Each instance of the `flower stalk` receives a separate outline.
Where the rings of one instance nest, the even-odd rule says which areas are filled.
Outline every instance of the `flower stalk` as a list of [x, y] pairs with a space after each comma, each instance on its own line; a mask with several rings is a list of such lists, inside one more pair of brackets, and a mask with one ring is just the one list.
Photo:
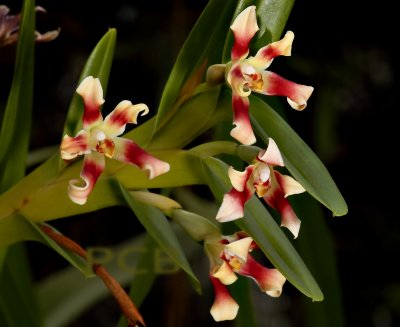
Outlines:
[[[104, 283], [117, 302], [121, 310], [128, 322], [128, 327], [139, 327], [146, 326], [143, 318], [133, 302], [123, 288], [107, 270], [105, 267], [100, 264], [93, 264], [92, 267], [93, 271]], [[41, 230], [47, 234], [51, 239], [64, 248], [76, 254], [86, 261], [88, 261], [87, 251], [81, 247], [78, 243], [63, 235], [54, 231], [51, 227], [42, 225]]]

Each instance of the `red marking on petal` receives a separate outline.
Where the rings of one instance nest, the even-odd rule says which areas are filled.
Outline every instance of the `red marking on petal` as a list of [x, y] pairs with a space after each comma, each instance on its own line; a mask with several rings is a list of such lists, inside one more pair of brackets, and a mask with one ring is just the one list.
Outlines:
[[249, 277], [253, 278], [257, 283], [260, 289], [264, 292], [275, 292], [275, 296], [279, 296], [281, 292], [283, 284], [286, 279], [275, 269], [270, 269], [262, 265], [252, 258], [253, 257], [249, 254], [245, 263], [242, 264], [239, 270], [236, 271], [238, 274]]
[[234, 94], [232, 98], [233, 116], [233, 124], [236, 126], [232, 129], [231, 134], [232, 138], [233, 137], [243, 144], [248, 145], [255, 143], [256, 139], [254, 134], [252, 128], [249, 115], [249, 101], [247, 97], [242, 97]]
[[257, 88], [252, 88], [253, 91], [261, 93], [268, 95], [285, 96], [290, 100], [289, 102], [292, 107], [297, 110], [301, 110], [305, 108], [307, 104], [307, 101], [311, 95], [313, 91], [312, 87], [295, 83], [284, 78], [279, 75], [269, 71], [263, 71], [262, 76], [264, 83], [263, 87], [259, 89]]
[[276, 181], [270, 191], [264, 196], [264, 200], [273, 208], [279, 211], [281, 215], [281, 226], [287, 227], [291, 231], [295, 238], [297, 238], [300, 227], [300, 221], [291, 206], [287, 198], [285, 198], [285, 194], [282, 188], [279, 183], [281, 176], [279, 172], [274, 172], [274, 174]]
[[234, 36], [234, 44], [231, 52], [231, 56], [232, 60], [239, 60], [244, 58], [248, 55], [249, 49], [249, 44], [251, 40], [255, 34], [259, 29], [256, 18], [256, 6], [249, 6], [238, 15], [231, 26]]
[[64, 160], [69, 160], [83, 154], [89, 150], [88, 147], [88, 137], [86, 131], [82, 131], [78, 133], [76, 137], [71, 137], [67, 135], [66, 134], [63, 138], [60, 146], [61, 156]]
[[88, 128], [91, 125], [95, 123], [103, 121], [102, 120], [102, 116], [100, 112], [100, 110], [98, 106], [94, 104], [85, 103], [83, 117], [83, 124], [84, 128]]
[[81, 186], [76, 184], [79, 180], [71, 180], [68, 190], [69, 195], [72, 201], [76, 203], [81, 205], [85, 204], [89, 195], [92, 191], [100, 175], [104, 169], [104, 157], [95, 153], [96, 154], [92, 154], [86, 155], [84, 161], [80, 176], [84, 180], [84, 185]]
[[141, 170], [146, 170], [150, 179], [151, 179], [161, 174], [168, 172], [170, 168], [169, 164], [154, 157], [147, 152], [131, 140], [123, 138], [114, 138], [115, 148], [114, 156], [113, 158], [130, 164], [138, 166]]
[[247, 187], [241, 192], [240, 192], [233, 188], [226, 194], [224, 196], [223, 201], [218, 211], [216, 218], [218, 221], [223, 222], [231, 221], [243, 217], [244, 213], [244, 204], [249, 200], [253, 193]]

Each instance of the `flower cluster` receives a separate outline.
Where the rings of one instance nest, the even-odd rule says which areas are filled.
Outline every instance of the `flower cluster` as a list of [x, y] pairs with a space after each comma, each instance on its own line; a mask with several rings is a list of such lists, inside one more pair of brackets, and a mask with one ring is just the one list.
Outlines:
[[[74, 138], [65, 134], [61, 146], [61, 157], [67, 161], [84, 154], [84, 160], [81, 175], [83, 182], [75, 180], [70, 181], [68, 193], [71, 199], [78, 204], [84, 204], [105, 166], [105, 157], [115, 159], [138, 167], [149, 172], [148, 177], [152, 178], [169, 171], [169, 164], [152, 156], [130, 139], [117, 137], [125, 131], [126, 123], [137, 123], [137, 116], [148, 114], [148, 107], [144, 104], [133, 105], [130, 101], [123, 101], [103, 120], [100, 109], [104, 102], [102, 88], [98, 79], [90, 76], [83, 80], [77, 89], [77, 93], [82, 96], [84, 104], [83, 128]], [[294, 34], [289, 30], [281, 41], [274, 42], [258, 50], [255, 56], [248, 57], [250, 42], [259, 29], [256, 19], [256, 6], [250, 6], [238, 15], [231, 26], [234, 36], [234, 43], [231, 53], [231, 61], [225, 65], [215, 65], [210, 67], [207, 73], [207, 79], [214, 78], [219, 81], [222, 73], [232, 91], [233, 122], [235, 126], [231, 132], [231, 136], [246, 146], [256, 142], [249, 115], [249, 96], [252, 91], [267, 95], [285, 96], [291, 107], [297, 110], [304, 109], [313, 90], [311, 86], [302, 85], [289, 81], [274, 73], [266, 70], [276, 56], [290, 56]], [[251, 256], [249, 252], [258, 247], [251, 237], [242, 231], [229, 236], [224, 236], [214, 231], [211, 236], [200, 238], [195, 235], [201, 233], [191, 223], [185, 227], [199, 240], [203, 241], [205, 249], [210, 261], [210, 269], [209, 276], [215, 291], [215, 299], [210, 311], [215, 321], [230, 320], [236, 317], [239, 306], [229, 293], [227, 286], [235, 282], [239, 275], [250, 277], [255, 280], [261, 290], [271, 296], [279, 297], [286, 279], [278, 270], [264, 267]], [[275, 167], [284, 167], [284, 160], [275, 141], [270, 137], [266, 150], [262, 150], [244, 171], [238, 171], [230, 166], [228, 173], [232, 186], [231, 190], [225, 194], [216, 216], [217, 221], [226, 222], [244, 217], [246, 204], [255, 193], [281, 215], [281, 226], [288, 228], [295, 238], [299, 235], [300, 222], [288, 200], [288, 196], [305, 192], [304, 188], [293, 178], [279, 172]]]

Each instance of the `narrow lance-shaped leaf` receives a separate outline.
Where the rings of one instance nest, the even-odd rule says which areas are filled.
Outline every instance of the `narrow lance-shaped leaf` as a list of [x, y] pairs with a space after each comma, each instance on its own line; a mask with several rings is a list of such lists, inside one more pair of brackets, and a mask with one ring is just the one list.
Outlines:
[[162, 250], [187, 274], [195, 290], [199, 293], [201, 292], [200, 282], [194, 274], [188, 262], [183, 250], [170, 225], [170, 224], [162, 211], [156, 208], [139, 202], [133, 198], [125, 188], [121, 184], [120, 189], [127, 203], [145, 228], [155, 241], [157, 241]]
[[305, 217], [305, 222], [311, 222], [302, 225], [301, 232], [303, 237], [299, 237], [296, 243], [298, 251], [302, 256], [310, 269], [316, 277], [325, 295], [325, 300], [318, 303], [311, 303], [308, 299], [304, 299], [303, 303], [305, 310], [305, 319], [307, 327], [343, 327], [345, 323], [344, 313], [341, 292], [342, 289], [340, 283], [333, 239], [328, 227], [321, 205], [315, 201], [311, 196], [304, 196], [300, 197], [295, 197], [292, 202], [294, 209], [301, 217]]
[[[0, 134], [0, 194], [7, 190], [25, 175], [26, 163], [30, 137], [32, 114], [33, 92], [34, 58], [35, 4], [33, 0], [25, 0], [23, 3], [13, 79], [3, 118]], [[9, 326], [40, 326], [40, 314], [35, 306], [36, 300], [31, 288], [31, 279], [30, 272], [27, 266], [27, 257], [22, 243], [9, 248], [0, 245], [0, 287], [2, 294], [0, 298], [0, 325]], [[26, 313], [21, 316], [21, 312]]]
[[[105, 95], [107, 88], [116, 42], [116, 36], [117, 34], [116, 29], [112, 28], [107, 32], [97, 44], [90, 55], [82, 71], [77, 86], [86, 76], [93, 76], [99, 78]], [[74, 93], [68, 112], [64, 128], [63, 134], [74, 135], [81, 129], [82, 123], [81, 124], [83, 109], [82, 98], [76, 93]]]
[[[236, 224], [253, 238], [271, 262], [287, 279], [291, 283], [302, 292], [316, 301], [320, 301], [324, 298], [319, 287], [303, 261], [282, 230], [257, 197], [253, 196], [245, 206], [245, 213], [244, 218], [235, 220]], [[205, 169], [204, 172], [208, 179], [208, 184], [214, 195], [218, 200], [222, 200], [223, 194], [227, 192], [232, 187], [228, 178], [227, 165], [215, 158], [208, 158], [203, 160]]]
[[231, 19], [235, 4], [235, 1], [216, 0], [211, 0], [206, 7], [186, 40], [180, 52], [164, 89], [157, 115], [157, 119], [155, 128], [157, 129], [164, 119], [166, 115], [180, 95], [181, 89], [186, 80], [202, 65], [208, 66], [221, 61], [222, 50]]
[[269, 136], [275, 140], [284, 158], [285, 165], [293, 176], [307, 191], [311, 195], [332, 211], [334, 216], [341, 216], [346, 214], [348, 210], [346, 203], [327, 169], [318, 157], [310, 148], [286, 122], [283, 118], [272, 109], [269, 105], [259, 98], [255, 96], [251, 96], [251, 105], [250, 107], [253, 127], [256, 132], [262, 139], [266, 143]]
[[[46, 226], [50, 228], [48, 225], [38, 224], [32, 222], [20, 214], [16, 214], [0, 220], [0, 247], [4, 247], [22, 241], [34, 241], [42, 243], [48, 246], [57, 252], [83, 273], [86, 277], [94, 276], [91, 268], [79, 256], [72, 252], [64, 249], [48, 236], [41, 228], [41, 226]], [[51, 227], [54, 231], [58, 233], [55, 229]]]
[[2, 193], [25, 175], [25, 168], [30, 136], [32, 115], [33, 89], [34, 59], [34, 41], [35, 19], [34, 1], [26, 0], [23, 5], [22, 16], [17, 49], [14, 73], [10, 91], [2, 123], [0, 134], [0, 193]]

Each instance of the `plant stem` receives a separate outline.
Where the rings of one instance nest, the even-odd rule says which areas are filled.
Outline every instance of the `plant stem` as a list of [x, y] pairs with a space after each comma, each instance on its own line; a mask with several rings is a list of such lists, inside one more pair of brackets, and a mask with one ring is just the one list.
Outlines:
[[[99, 264], [93, 264], [92, 267], [94, 273], [101, 279], [119, 304], [121, 310], [128, 322], [128, 327], [135, 327], [146, 326], [140, 313], [131, 299], [119, 283], [108, 272], [105, 267]], [[48, 226], [41, 226], [41, 229], [52, 239], [58, 244], [64, 248], [75, 253], [88, 262], [87, 251], [74, 241], [63, 235], [57, 232]]]

